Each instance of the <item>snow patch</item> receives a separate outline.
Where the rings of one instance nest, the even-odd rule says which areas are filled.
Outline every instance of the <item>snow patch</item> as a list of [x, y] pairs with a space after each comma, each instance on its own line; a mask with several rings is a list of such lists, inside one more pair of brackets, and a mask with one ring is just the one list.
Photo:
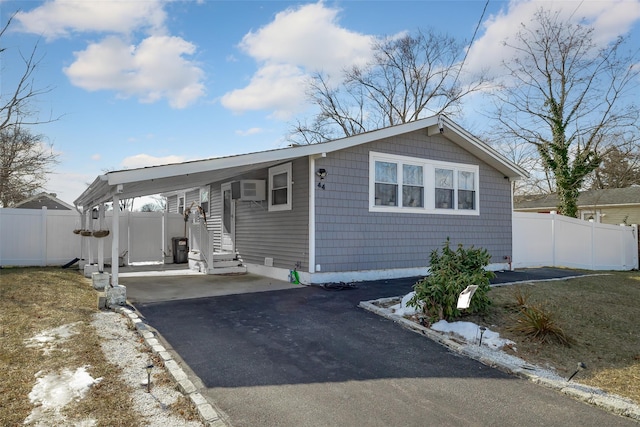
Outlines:
[[408, 301], [416, 294], [414, 290], [403, 297], [400, 303], [389, 307], [394, 314], [401, 316], [411, 316], [417, 314], [420, 310], [420, 308], [407, 306]]
[[26, 346], [32, 348], [41, 348], [44, 355], [49, 355], [56, 347], [58, 343], [66, 341], [70, 337], [78, 333], [75, 329], [79, 322], [63, 325], [58, 327], [42, 331], [33, 337], [24, 341]]
[[[66, 418], [60, 413], [61, 409], [74, 400], [78, 401], [84, 398], [90, 387], [100, 382], [101, 378], [95, 379], [86, 371], [86, 367], [81, 367], [73, 371], [66, 369], [59, 374], [53, 373], [40, 377], [41, 373], [36, 374], [37, 382], [28, 396], [32, 404], [37, 405], [32, 411], [30, 415], [25, 419], [24, 424], [29, 424], [34, 422], [38, 423], [42, 420], [49, 422], [53, 420], [63, 422]], [[91, 420], [86, 420], [74, 425], [83, 426], [90, 426], [95, 425], [95, 421]]]
[[451, 334], [461, 337], [465, 341], [472, 344], [476, 343], [480, 344], [480, 338], [482, 335], [482, 345], [494, 349], [499, 349], [506, 345], [516, 345], [513, 341], [499, 337], [499, 333], [487, 329], [481, 334], [480, 327], [476, 324], [471, 322], [461, 321], [452, 322], [450, 323], [445, 320], [441, 320], [431, 325], [431, 329], [439, 332]]

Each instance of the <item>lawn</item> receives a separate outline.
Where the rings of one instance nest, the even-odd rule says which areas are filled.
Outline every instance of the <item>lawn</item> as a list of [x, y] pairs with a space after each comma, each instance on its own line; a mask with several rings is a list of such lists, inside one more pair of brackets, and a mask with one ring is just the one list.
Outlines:
[[[498, 332], [504, 337], [516, 342], [515, 355], [539, 366], [554, 368], [558, 374], [567, 378], [575, 372], [579, 362], [586, 364], [587, 369], [580, 372], [574, 380], [631, 399], [640, 404], [640, 333], [638, 326], [640, 319], [640, 272], [613, 272], [608, 274], [556, 281], [497, 287], [493, 287], [488, 294], [493, 303], [487, 316], [467, 317], [463, 319], [475, 322]], [[513, 330], [521, 310], [517, 300], [525, 299], [528, 306], [538, 306], [551, 316], [555, 325], [561, 329], [570, 341], [569, 346], [552, 339], [545, 343]]]
[[[65, 372], [76, 372], [84, 370], [94, 379], [101, 379], [93, 384], [82, 398], [74, 399], [54, 415], [58, 421], [47, 420], [48, 425], [82, 425], [89, 418], [99, 426], [129, 426], [146, 425], [145, 421], [132, 406], [132, 387], [120, 378], [120, 368], [106, 359], [101, 347], [101, 340], [92, 324], [97, 305], [97, 294], [91, 285], [91, 281], [76, 271], [64, 270], [57, 268], [12, 268], [0, 270], [0, 373], [0, 419], [3, 425], [21, 425], [33, 414], [34, 406], [29, 397], [38, 379], [60, 375]], [[59, 331], [74, 330], [71, 334], [54, 342], [47, 342], [39, 333], [59, 327]], [[65, 393], [58, 391], [51, 394], [50, 399], [58, 399]], [[154, 377], [154, 385], [165, 380], [161, 377], [167, 373]], [[140, 344], [140, 352], [149, 351]], [[176, 407], [176, 411], [182, 411], [183, 407]]]

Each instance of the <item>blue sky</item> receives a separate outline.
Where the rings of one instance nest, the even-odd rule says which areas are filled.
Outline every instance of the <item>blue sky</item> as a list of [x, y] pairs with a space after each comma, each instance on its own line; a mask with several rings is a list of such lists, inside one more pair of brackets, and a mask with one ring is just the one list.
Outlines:
[[[304, 79], [318, 69], [336, 74], [347, 65], [368, 59], [370, 43], [377, 38], [429, 28], [448, 33], [461, 41], [470, 42], [486, 1], [334, 1], [314, 2], [258, 1], [71, 0], [27, 1], [0, 0], [0, 17], [3, 24], [14, 11], [21, 10], [1, 44], [8, 49], [3, 53], [0, 90], [4, 96], [22, 71], [18, 53], [29, 54], [36, 42], [41, 62], [35, 78], [36, 87], [49, 87], [53, 90], [37, 98], [34, 107], [42, 119], [60, 116], [59, 120], [32, 130], [46, 136], [60, 157], [46, 189], [71, 204], [95, 177], [107, 170], [115, 170], [265, 150], [287, 146], [285, 137], [293, 121], [314, 115], [304, 96]], [[514, 34], [520, 22], [527, 22], [538, 7], [559, 8], [576, 19], [585, 19], [596, 28], [597, 40], [604, 43], [619, 35], [631, 34], [636, 47], [640, 47], [640, 0], [490, 1], [466, 64], [470, 71], [488, 68], [498, 75], [505, 52], [501, 42]], [[473, 131], [481, 131], [482, 120], [474, 120], [474, 109], [481, 104], [477, 99], [457, 121]]]

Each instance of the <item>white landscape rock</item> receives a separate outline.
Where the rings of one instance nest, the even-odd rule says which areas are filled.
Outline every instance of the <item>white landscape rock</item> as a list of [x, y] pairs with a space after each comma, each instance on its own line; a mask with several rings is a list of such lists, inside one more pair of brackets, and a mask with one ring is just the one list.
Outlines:
[[172, 385], [159, 385], [154, 383], [154, 374], [163, 368], [153, 367], [151, 381], [151, 393], [146, 392], [147, 373], [145, 369], [149, 362], [148, 355], [142, 352], [142, 346], [137, 333], [128, 327], [126, 318], [120, 314], [110, 311], [102, 311], [95, 314], [92, 324], [101, 338], [101, 348], [109, 362], [121, 368], [120, 379], [133, 388], [131, 397], [134, 409], [141, 415], [148, 427], [201, 427], [204, 423], [197, 421], [188, 421], [172, 414], [168, 407], [183, 395]]

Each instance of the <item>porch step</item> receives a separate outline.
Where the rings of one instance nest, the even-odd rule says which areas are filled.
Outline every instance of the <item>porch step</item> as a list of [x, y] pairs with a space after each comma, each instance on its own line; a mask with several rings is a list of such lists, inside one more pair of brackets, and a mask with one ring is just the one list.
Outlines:
[[241, 266], [242, 262], [238, 260], [232, 260], [216, 261], [214, 260], [212, 267], [213, 268], [219, 268], [234, 267]]
[[239, 256], [235, 253], [231, 252], [214, 252], [212, 256], [213, 257], [213, 261], [214, 263], [218, 261], [224, 261], [237, 260]]
[[239, 257], [237, 253], [229, 252], [217, 252], [212, 254], [213, 261], [211, 267], [207, 269], [208, 274], [243, 274], [247, 272], [247, 268], [243, 264], [243, 260]]
[[210, 274], [214, 275], [219, 274], [246, 274], [248, 269], [244, 266], [233, 266], [235, 267], [230, 267], [212, 268], [208, 269], [207, 273]]

